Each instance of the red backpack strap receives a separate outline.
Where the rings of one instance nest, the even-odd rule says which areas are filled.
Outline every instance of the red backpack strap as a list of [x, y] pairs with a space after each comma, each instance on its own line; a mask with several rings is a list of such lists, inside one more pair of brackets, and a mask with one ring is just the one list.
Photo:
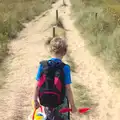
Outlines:
[[41, 87], [44, 83], [46, 79], [46, 75], [44, 73], [44, 68], [48, 66], [47, 61], [46, 59], [45, 61], [41, 61], [40, 64], [42, 65], [43, 69], [41, 72], [40, 80], [38, 82], [38, 86]]

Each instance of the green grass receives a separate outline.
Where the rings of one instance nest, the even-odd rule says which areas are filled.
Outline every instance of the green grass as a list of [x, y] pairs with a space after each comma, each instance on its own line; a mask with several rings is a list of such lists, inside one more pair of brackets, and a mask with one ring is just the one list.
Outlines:
[[85, 37], [86, 43], [87, 45], [89, 42], [88, 48], [91, 52], [92, 54], [101, 58], [102, 58], [103, 61], [107, 69], [110, 70], [112, 76], [113, 73], [113, 75], [117, 73], [117, 76], [119, 76], [120, 66], [120, 24], [120, 19], [119, 15], [120, 11], [119, 12], [120, 6], [120, 0], [119, 2], [116, 0], [116, 3], [115, 0], [113, 5], [113, 0], [71, 0], [73, 12], [73, 17], [76, 18], [75, 24], [79, 31], [83, 33], [83, 37]]
[[57, 0], [0, 0], [0, 63], [1, 63], [3, 59], [4, 59], [8, 52], [7, 43], [12, 39], [16, 37], [18, 32], [21, 31], [24, 26], [22, 24], [23, 22], [27, 22], [34, 18], [36, 16], [43, 12], [51, 7], [51, 4], [55, 2]]

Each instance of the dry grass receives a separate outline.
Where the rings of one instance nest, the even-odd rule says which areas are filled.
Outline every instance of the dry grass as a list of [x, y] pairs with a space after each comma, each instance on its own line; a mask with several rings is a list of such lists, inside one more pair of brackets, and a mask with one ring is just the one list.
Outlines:
[[69, 50], [68, 53], [66, 55], [66, 60], [69, 65], [70, 65], [71, 69], [71, 71], [76, 73], [76, 65], [74, 61], [73, 57], [71, 57], [70, 52]]
[[[87, 38], [86, 39], [86, 44], [88, 44], [89, 42], [88, 48], [91, 52], [92, 54], [102, 58], [103, 61], [107, 69], [110, 70], [111, 74], [111, 75], [115, 76], [115, 73], [119, 79], [120, 77], [120, 54], [120, 31], [120, 19], [119, 15], [120, 11], [119, 12], [120, 7], [119, 4], [120, 2], [111, 0], [71, 0], [74, 18], [75, 18], [76, 15], [76, 20], [75, 24], [78, 29], [83, 33], [83, 37]], [[113, 3], [114, 1], [114, 5]]]
[[89, 95], [89, 91], [85, 86], [81, 85], [78, 83], [74, 82], [73, 85], [73, 89], [74, 87], [73, 91], [75, 94], [74, 93], [75, 98], [75, 102], [77, 107], [79, 108], [80, 107], [90, 107], [94, 104], [93, 103]]
[[18, 32], [21, 31], [24, 26], [22, 24], [23, 22], [27, 22], [34, 18], [37, 15], [51, 7], [51, 4], [55, 2], [57, 0], [0, 0], [0, 64], [7, 54], [8, 49], [7, 47], [7, 43], [8, 43], [10, 39], [12, 39], [16, 37]]

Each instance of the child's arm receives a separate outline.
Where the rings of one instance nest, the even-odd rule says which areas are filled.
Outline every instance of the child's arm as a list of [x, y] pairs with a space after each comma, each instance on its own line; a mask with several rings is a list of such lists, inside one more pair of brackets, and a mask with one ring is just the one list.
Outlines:
[[66, 90], [68, 99], [70, 103], [71, 109], [72, 107], [72, 111], [73, 113], [78, 111], [76, 110], [78, 109], [76, 109], [73, 97], [73, 95], [70, 84], [66, 85]]
[[71, 81], [71, 72], [69, 64], [68, 66], [67, 64], [64, 68], [65, 77], [65, 81], [66, 91], [69, 102], [72, 109], [72, 112], [76, 112], [77, 110], [75, 106], [75, 105], [72, 92], [71, 87], [72, 86], [70, 86], [72, 82]]
[[34, 96], [34, 106], [36, 109], [39, 108], [40, 104], [38, 100], [39, 92], [40, 87], [39, 87], [37, 83], [36, 83], [35, 87]]
[[38, 99], [37, 99], [39, 95], [39, 91], [40, 87], [39, 87], [38, 83], [40, 79], [42, 69], [42, 65], [40, 64], [38, 68], [38, 73], [37, 71], [36, 79], [37, 81], [36, 82], [34, 94], [34, 107], [37, 108], [40, 106], [40, 102], [39, 104], [40, 100], [38, 103]]

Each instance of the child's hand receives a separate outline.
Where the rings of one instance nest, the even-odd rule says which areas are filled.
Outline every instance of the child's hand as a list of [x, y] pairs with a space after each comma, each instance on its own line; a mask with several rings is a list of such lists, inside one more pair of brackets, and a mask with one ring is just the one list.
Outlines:
[[41, 106], [40, 105], [38, 101], [36, 100], [34, 100], [34, 108], [37, 109]]
[[72, 113], [76, 113], [77, 112], [77, 108], [74, 106], [72, 106]]

